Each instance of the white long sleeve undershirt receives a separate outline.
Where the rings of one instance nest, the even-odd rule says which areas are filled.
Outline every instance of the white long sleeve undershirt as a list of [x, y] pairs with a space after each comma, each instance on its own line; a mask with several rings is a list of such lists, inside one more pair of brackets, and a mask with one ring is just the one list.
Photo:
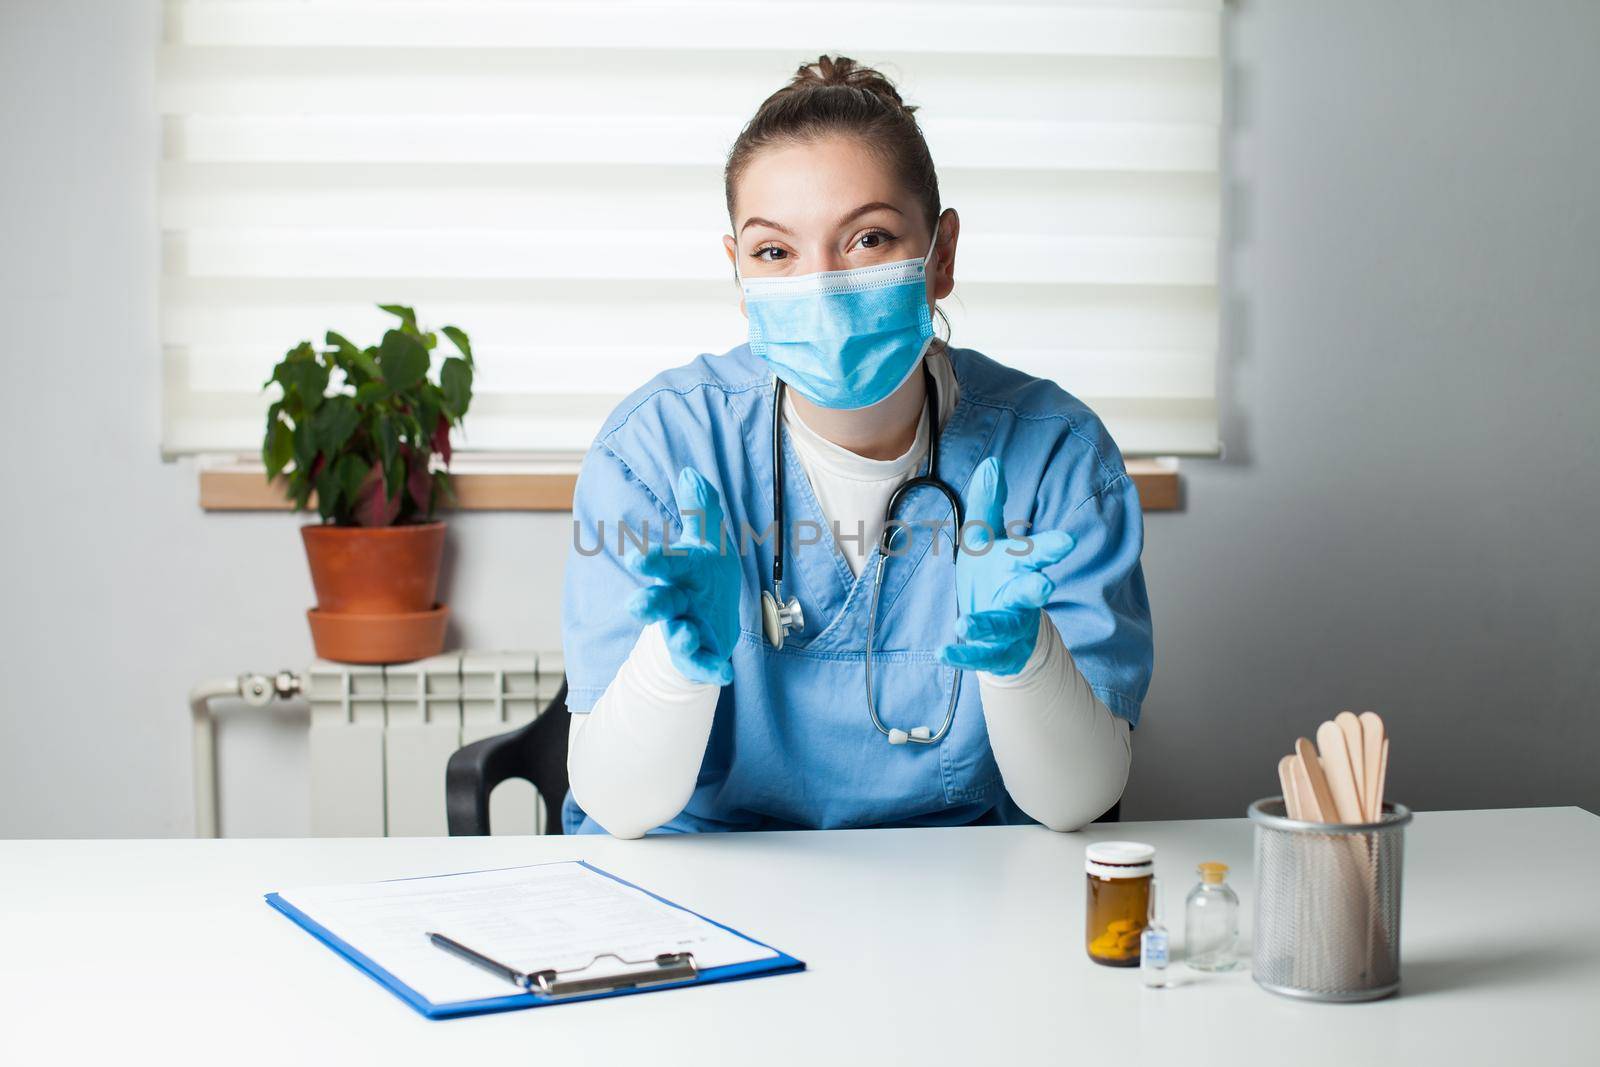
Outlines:
[[[659, 624], [647, 626], [613, 680], [589, 712], [572, 716], [568, 761], [569, 778], [576, 802], [614, 837], [635, 838], [677, 816], [691, 797], [704, 758], [720, 687], [688, 680], [672, 663]], [[1025, 668], [1012, 677], [977, 672], [991, 748], [1008, 792], [1024, 813], [1056, 831], [1076, 830], [1106, 811], [1121, 795], [1131, 763], [1130, 728], [1095, 696], [1046, 613], [1041, 613], [1039, 636]], [[840, 546], [856, 574], [882, 522], [883, 506], [897, 484], [914, 475], [927, 438], [924, 424], [906, 457], [883, 461], [864, 459], [822, 440], [786, 408], [792, 440], [824, 512], [848, 536], [865, 523], [867, 536], [862, 545]], [[941, 349], [929, 354], [941, 389], [941, 423], [954, 404], [955, 380]], [[833, 514], [833, 508], [849, 508], [854, 514]]]
[[569, 782], [576, 802], [614, 837], [635, 838], [675, 817], [689, 801], [704, 757], [720, 687], [687, 679], [671, 662], [660, 622], [647, 625], [616, 676], [588, 713], [571, 715], [568, 755]]

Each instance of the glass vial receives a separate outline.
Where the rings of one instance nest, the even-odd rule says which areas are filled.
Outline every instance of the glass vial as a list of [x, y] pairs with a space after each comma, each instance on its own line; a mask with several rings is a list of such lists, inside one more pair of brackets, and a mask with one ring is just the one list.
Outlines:
[[1197, 870], [1201, 880], [1187, 896], [1185, 926], [1186, 961], [1189, 967], [1202, 971], [1226, 971], [1239, 966], [1236, 950], [1239, 922], [1239, 897], [1225, 882], [1229, 867], [1219, 862], [1208, 862], [1199, 864]]
[[1140, 972], [1143, 985], [1148, 988], [1166, 988], [1171, 984], [1168, 976], [1169, 950], [1169, 934], [1161, 920], [1158, 885], [1152, 883], [1150, 895], [1150, 908], [1147, 924], [1140, 937]]
[[1087, 955], [1095, 962], [1106, 966], [1135, 967], [1139, 964], [1140, 935], [1146, 924], [1149, 911], [1149, 896], [1153, 873], [1154, 848], [1148, 844], [1112, 841], [1092, 843], [1085, 851], [1086, 877], [1085, 934]]

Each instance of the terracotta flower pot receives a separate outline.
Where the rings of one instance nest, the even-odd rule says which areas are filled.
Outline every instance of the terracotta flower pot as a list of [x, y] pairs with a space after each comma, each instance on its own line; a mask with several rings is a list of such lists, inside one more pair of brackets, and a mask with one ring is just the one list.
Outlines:
[[445, 532], [443, 521], [423, 524], [371, 528], [308, 524], [301, 528], [319, 611], [340, 614], [390, 614], [426, 611], [434, 606]]
[[435, 654], [442, 650], [447, 610], [435, 601], [446, 524], [434, 523], [369, 528], [308, 524], [301, 528], [318, 605], [310, 614], [316, 654], [327, 659], [362, 663], [403, 662]]

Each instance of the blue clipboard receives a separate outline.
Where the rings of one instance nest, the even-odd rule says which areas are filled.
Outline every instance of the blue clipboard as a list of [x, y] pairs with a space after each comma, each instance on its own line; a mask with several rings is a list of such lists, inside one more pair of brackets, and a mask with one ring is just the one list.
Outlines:
[[530, 991], [458, 1002], [434, 1003], [275, 892], [266, 894], [265, 901], [428, 1019], [445, 1019], [583, 1001], [801, 971], [806, 963], [778, 950], [580, 859], [578, 865], [646, 895], [666, 905], [682, 910], [749, 942], [777, 953], [774, 957], [699, 970], [695, 977], [682, 980], [553, 997]]

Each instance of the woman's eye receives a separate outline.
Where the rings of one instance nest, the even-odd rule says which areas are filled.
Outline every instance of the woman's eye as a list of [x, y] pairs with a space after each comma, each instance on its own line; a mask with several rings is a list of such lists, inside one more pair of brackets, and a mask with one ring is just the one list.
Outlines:
[[864, 234], [858, 239], [858, 243], [865, 249], [872, 249], [881, 247], [894, 237], [887, 232], [880, 230], [873, 230]]
[[[755, 250], [752, 254], [755, 258], [761, 259], [767, 262], [774, 262], [786, 256], [786, 251], [776, 246], [765, 246]], [[773, 256], [769, 256], [765, 254], [770, 252], [776, 254]]]

